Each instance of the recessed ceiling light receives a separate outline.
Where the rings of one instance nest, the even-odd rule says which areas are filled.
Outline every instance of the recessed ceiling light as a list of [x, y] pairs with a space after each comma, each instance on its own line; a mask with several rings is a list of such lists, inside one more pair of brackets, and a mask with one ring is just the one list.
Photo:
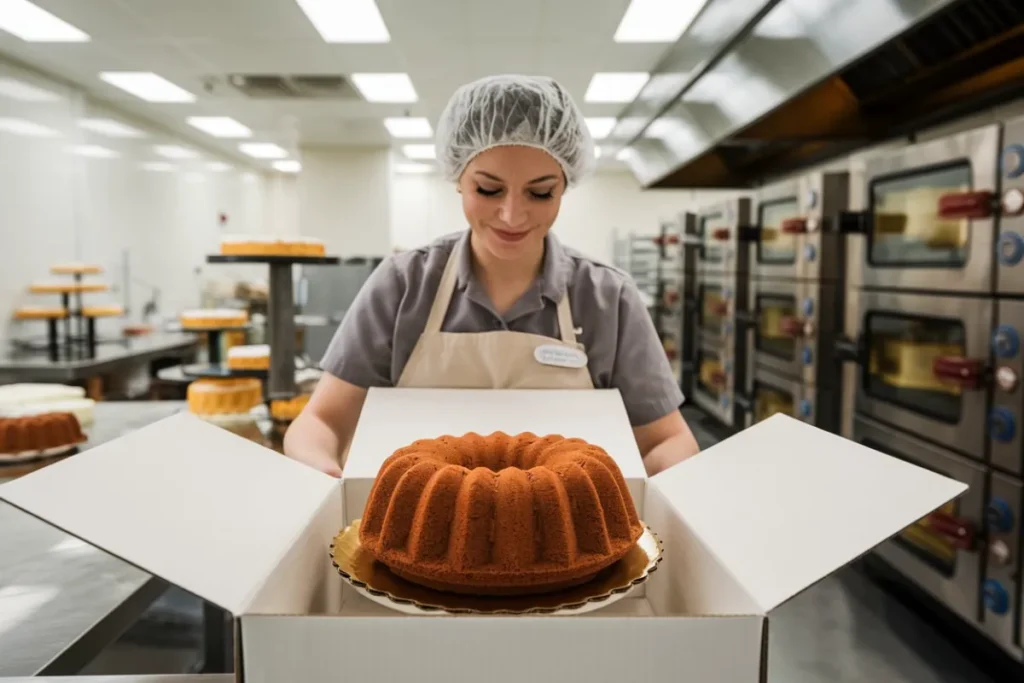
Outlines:
[[428, 138], [432, 136], [433, 132], [429, 121], [425, 118], [403, 117], [384, 118], [384, 125], [392, 136], [396, 138]]
[[244, 143], [239, 146], [240, 151], [252, 157], [259, 159], [282, 159], [288, 156], [288, 152], [283, 148], [278, 145], [271, 143]]
[[175, 169], [174, 165], [166, 162], [146, 162], [140, 165], [143, 169], [148, 171], [163, 172], [173, 171]]
[[7, 132], [12, 134], [33, 137], [54, 137], [59, 136], [59, 132], [51, 128], [27, 120], [15, 118], [0, 118], [0, 131]]
[[252, 130], [232, 118], [226, 117], [189, 117], [186, 122], [192, 126], [215, 137], [222, 138], [247, 138], [252, 136]]
[[707, 0], [631, 0], [630, 4], [622, 18], [614, 36], [614, 41], [621, 43], [675, 43], [690, 25], [705, 4]]
[[145, 133], [141, 131], [114, 120], [108, 119], [84, 119], [79, 121], [79, 126], [83, 129], [99, 134], [115, 138], [126, 138], [133, 139], [146, 137]]
[[0, 0], [0, 29], [8, 32], [27, 42], [87, 42], [91, 39], [87, 34], [45, 10], [26, 0]]
[[637, 95], [649, 79], [649, 74], [641, 72], [608, 72], [604, 73], [597, 73], [592, 77], [584, 98], [586, 102], [603, 103], [628, 103], [635, 99]]
[[91, 145], [87, 144], [74, 146], [71, 151], [75, 154], [80, 156], [94, 158], [115, 158], [120, 156], [116, 151], [97, 145]]
[[155, 153], [166, 158], [173, 159], [192, 159], [199, 156], [195, 150], [175, 145], [156, 145], [154, 148]]
[[585, 118], [585, 122], [591, 135], [595, 139], [602, 139], [607, 137], [614, 128], [617, 121], [614, 117], [598, 117], [594, 118]]
[[53, 92], [12, 78], [0, 78], [0, 96], [24, 102], [40, 103], [47, 102], [55, 102], [61, 100], [60, 96]]
[[231, 170], [235, 167], [223, 162], [212, 162], [207, 165], [207, 167], [210, 171], [217, 172], [226, 172]]
[[436, 169], [429, 164], [417, 163], [398, 163], [395, 167], [396, 173], [407, 174], [427, 174], [432, 172]]
[[411, 103], [417, 101], [417, 94], [409, 76], [404, 73], [363, 73], [351, 75], [351, 80], [367, 101], [372, 102], [397, 103]]
[[420, 160], [436, 158], [436, 152], [435, 145], [431, 144], [411, 144], [402, 146], [402, 150], [407, 158]]
[[287, 173], [298, 173], [302, 170], [302, 166], [300, 162], [295, 160], [281, 160], [273, 163], [272, 165], [276, 170]]
[[100, 74], [100, 78], [106, 82], [145, 101], [160, 103], [173, 103], [192, 102], [196, 99], [194, 95], [157, 74], [149, 72], [105, 72]]
[[342, 2], [335, 0], [297, 0], [298, 4], [325, 41], [329, 43], [385, 43], [390, 41], [390, 35], [377, 6], [374, 0], [349, 0]]

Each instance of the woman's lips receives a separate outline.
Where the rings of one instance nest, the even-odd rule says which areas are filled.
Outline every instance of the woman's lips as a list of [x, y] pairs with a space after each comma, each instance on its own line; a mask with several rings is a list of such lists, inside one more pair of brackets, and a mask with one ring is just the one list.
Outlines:
[[502, 230], [495, 228], [491, 228], [501, 240], [512, 243], [521, 241], [529, 232], [529, 230], [520, 232], [511, 232]]

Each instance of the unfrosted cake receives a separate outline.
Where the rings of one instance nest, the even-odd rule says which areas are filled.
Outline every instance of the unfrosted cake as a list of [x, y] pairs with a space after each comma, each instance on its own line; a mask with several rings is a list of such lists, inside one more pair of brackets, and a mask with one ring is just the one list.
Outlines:
[[249, 320], [247, 311], [234, 309], [197, 309], [183, 312], [180, 317], [182, 328], [186, 330], [193, 330], [212, 329], [245, 326]]
[[257, 378], [232, 378], [230, 379], [201, 379], [191, 382], [187, 389], [187, 401], [190, 412], [199, 416], [218, 416], [246, 414], [253, 408], [262, 403], [262, 384]]
[[60, 307], [25, 306], [15, 310], [14, 318], [20, 320], [28, 320], [61, 319], [67, 317], [68, 313], [67, 309]]
[[398, 576], [433, 589], [476, 595], [504, 595], [549, 592], [584, 583], [626, 555], [644, 531], [624, 479], [615, 461], [602, 449], [582, 440], [525, 433], [513, 436], [498, 432], [485, 436], [473, 433], [418, 441], [391, 454], [382, 465], [366, 503], [359, 533], [361, 546]]
[[60, 294], [83, 293], [91, 293], [104, 292], [108, 290], [108, 285], [100, 283], [66, 283], [56, 282], [54, 283], [37, 283], [30, 285], [29, 291], [34, 294]]
[[234, 370], [265, 370], [269, 368], [270, 360], [270, 346], [265, 344], [249, 345], [235, 346], [228, 349], [227, 358], [227, 366]]
[[295, 420], [308, 403], [310, 399], [310, 394], [302, 394], [291, 399], [279, 399], [271, 401], [270, 408], [271, 416], [273, 420], [281, 422], [290, 422]]
[[65, 263], [51, 266], [51, 273], [57, 275], [77, 275], [98, 274], [102, 273], [102, 266], [80, 263]]
[[110, 317], [119, 317], [124, 315], [124, 307], [117, 305], [99, 305], [95, 306], [89, 306], [83, 307], [82, 315], [87, 318]]
[[285, 238], [270, 236], [246, 235], [231, 235], [222, 238], [220, 247], [222, 255], [243, 256], [286, 256], [321, 257], [325, 255], [325, 248], [322, 241], [314, 238]]
[[76, 417], [69, 413], [53, 412], [32, 416], [9, 418], [0, 418], [0, 454], [6, 455], [41, 454], [51, 453], [64, 450], [84, 442], [86, 438]]

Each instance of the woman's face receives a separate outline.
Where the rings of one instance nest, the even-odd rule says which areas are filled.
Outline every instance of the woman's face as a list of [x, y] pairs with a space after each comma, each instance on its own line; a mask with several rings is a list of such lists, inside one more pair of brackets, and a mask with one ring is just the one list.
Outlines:
[[562, 168], [554, 158], [540, 149], [522, 146], [500, 146], [482, 152], [472, 160], [459, 180], [464, 212], [474, 236], [474, 243], [495, 257], [504, 260], [531, 258], [542, 252], [544, 239], [557, 217], [565, 184]]

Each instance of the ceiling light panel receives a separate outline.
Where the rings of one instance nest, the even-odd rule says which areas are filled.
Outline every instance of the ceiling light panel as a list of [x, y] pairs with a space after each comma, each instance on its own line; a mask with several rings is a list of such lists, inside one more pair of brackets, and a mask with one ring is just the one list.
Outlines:
[[612, 132], [617, 120], [613, 117], [596, 117], [594, 118], [585, 118], [585, 122], [593, 139], [604, 139]]
[[167, 172], [175, 170], [174, 165], [166, 162], [146, 162], [140, 165], [144, 170], [158, 172]]
[[105, 72], [100, 74], [100, 78], [106, 82], [126, 92], [146, 101], [157, 103], [181, 103], [192, 102], [196, 99], [194, 95], [157, 74], [149, 72]]
[[0, 97], [30, 103], [47, 103], [60, 101], [61, 97], [55, 93], [24, 82], [22, 81], [10, 78], [0, 78]]
[[403, 118], [385, 118], [383, 123], [393, 138], [430, 138], [433, 134], [432, 128], [427, 118], [401, 117]]
[[288, 152], [283, 148], [278, 145], [271, 143], [246, 143], [239, 146], [240, 151], [249, 156], [259, 159], [282, 159], [288, 156]]
[[146, 137], [146, 133], [115, 120], [107, 119], [84, 119], [79, 121], [79, 125], [82, 129], [109, 137], [116, 138], [136, 139]]
[[351, 76], [352, 82], [367, 101], [385, 103], [411, 103], [417, 101], [417, 94], [409, 76], [404, 73], [358, 73]]
[[434, 171], [434, 167], [428, 164], [418, 163], [398, 163], [395, 167], [396, 172], [402, 174], [428, 174]]
[[207, 167], [210, 171], [217, 172], [225, 172], [233, 170], [234, 167], [226, 163], [222, 162], [212, 162], [207, 165]]
[[621, 43], [675, 43], [691, 24], [705, 4], [707, 0], [631, 0], [629, 5], [614, 35], [614, 41]]
[[436, 152], [435, 145], [431, 144], [409, 144], [402, 147], [403, 154], [409, 159], [424, 160], [436, 158]]
[[191, 117], [186, 120], [188, 124], [212, 136], [220, 138], [247, 138], [252, 137], [252, 130], [232, 118], [226, 117]]
[[84, 157], [95, 158], [115, 158], [120, 156], [116, 151], [97, 145], [77, 145], [70, 150], [75, 154]]
[[171, 159], [194, 159], [200, 155], [194, 150], [176, 145], [155, 145], [154, 152], [160, 156]]
[[584, 97], [585, 101], [596, 103], [627, 103], [633, 101], [649, 79], [649, 74], [640, 72], [600, 72], [593, 75]]
[[302, 170], [302, 166], [300, 162], [295, 160], [281, 160], [273, 163], [273, 168], [281, 172], [290, 173], [298, 173]]
[[9, 33], [27, 42], [88, 42], [91, 38], [84, 32], [34, 4], [25, 0], [0, 0], [0, 29]]
[[295, 0], [326, 43], [386, 43], [390, 41], [389, 32], [374, 0]]
[[59, 136], [59, 132], [51, 128], [27, 120], [15, 118], [0, 118], [0, 132], [5, 132], [17, 135], [29, 137], [55, 137]]

